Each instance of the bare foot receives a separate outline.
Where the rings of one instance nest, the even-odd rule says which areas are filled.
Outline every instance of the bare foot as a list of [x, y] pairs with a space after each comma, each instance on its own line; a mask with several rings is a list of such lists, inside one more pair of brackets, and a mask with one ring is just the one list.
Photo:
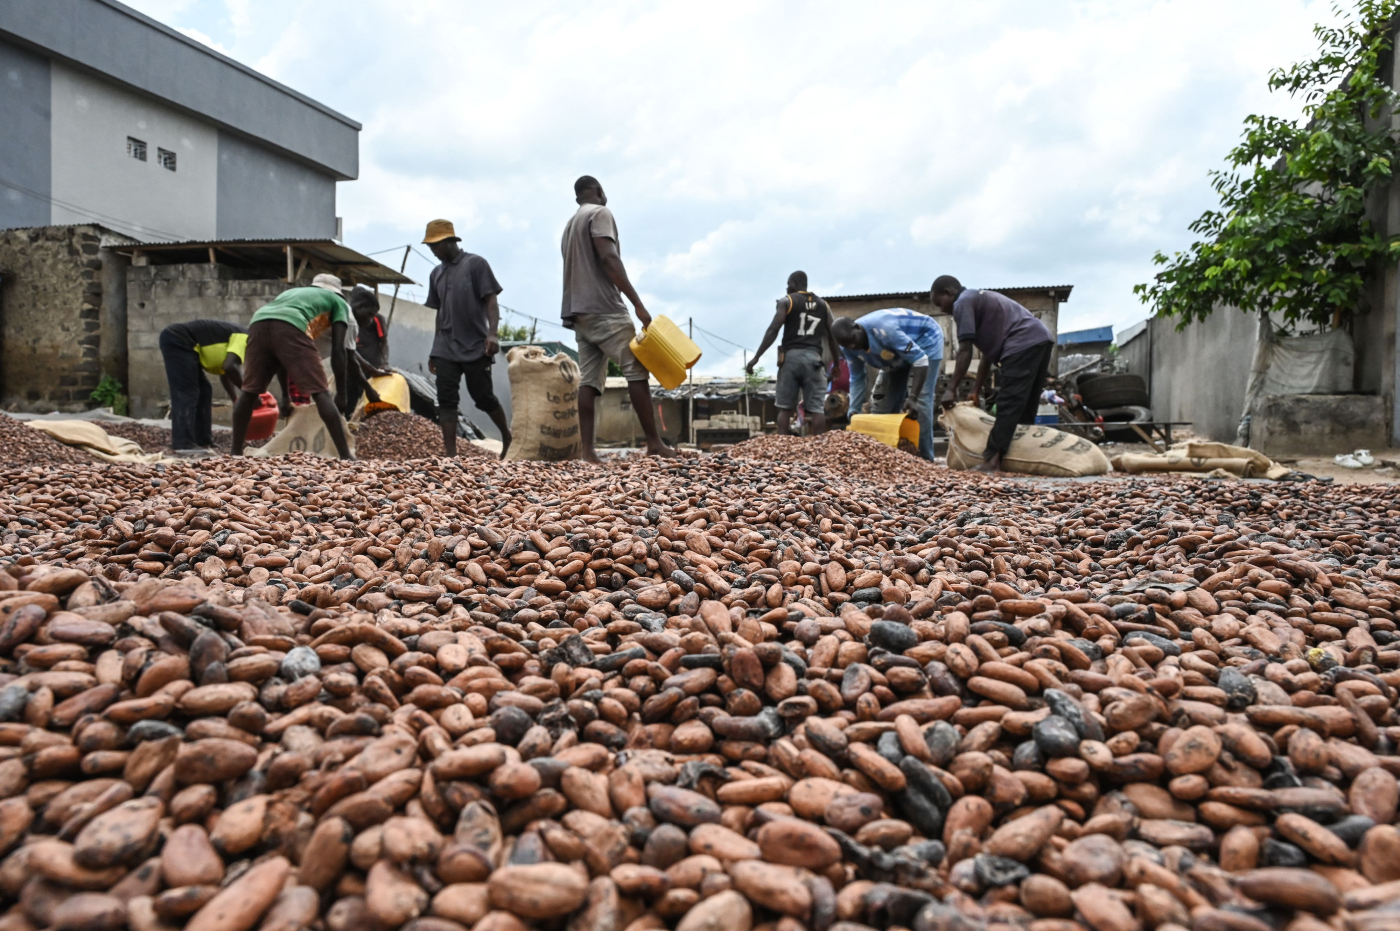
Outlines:
[[505, 460], [512, 441], [512, 435], [509, 433], [505, 433], [502, 442], [503, 443], [500, 458], [501, 460]]
[[591, 463], [597, 465], [601, 465], [603, 464], [601, 460], [597, 455], [595, 451], [590, 450], [580, 453], [578, 458], [582, 461]]
[[974, 467], [974, 471], [981, 472], [985, 474], [992, 474], [998, 471], [998, 463], [988, 460], [986, 460]]
[[646, 455], [655, 455], [664, 458], [677, 458], [678, 454], [675, 450], [663, 441], [659, 441], [656, 444], [648, 443], [646, 447]]

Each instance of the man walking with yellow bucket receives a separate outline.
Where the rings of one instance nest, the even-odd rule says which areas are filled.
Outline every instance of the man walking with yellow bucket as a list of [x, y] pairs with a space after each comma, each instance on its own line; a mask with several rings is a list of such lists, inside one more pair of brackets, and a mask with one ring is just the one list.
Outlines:
[[604, 390], [608, 359], [619, 365], [627, 382], [629, 395], [646, 439], [645, 453], [674, 458], [675, 452], [659, 435], [646, 370], [629, 348], [635, 332], [622, 297], [625, 293], [644, 328], [650, 325], [652, 319], [630, 281], [621, 259], [617, 227], [601, 185], [594, 177], [584, 175], [574, 183], [578, 210], [567, 225], [562, 238], [563, 272], [562, 318], [565, 326], [575, 331], [581, 373], [578, 400], [581, 460], [599, 462], [595, 447], [595, 402]]

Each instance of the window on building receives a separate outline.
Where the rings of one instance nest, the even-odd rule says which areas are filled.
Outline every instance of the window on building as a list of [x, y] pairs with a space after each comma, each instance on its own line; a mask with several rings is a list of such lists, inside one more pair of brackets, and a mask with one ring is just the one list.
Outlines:
[[147, 160], [147, 143], [133, 137], [127, 137], [127, 153], [129, 157], [143, 162]]
[[158, 149], [158, 161], [161, 167], [173, 172], [177, 170], [176, 153], [163, 149]]

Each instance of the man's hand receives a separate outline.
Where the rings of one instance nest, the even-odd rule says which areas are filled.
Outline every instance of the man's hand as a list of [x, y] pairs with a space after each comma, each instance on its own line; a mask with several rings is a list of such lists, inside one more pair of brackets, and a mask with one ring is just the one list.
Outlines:
[[488, 358], [493, 359], [499, 354], [500, 348], [498, 337], [494, 335], [487, 335], [485, 342], [485, 351]]
[[651, 315], [644, 306], [638, 303], [635, 307], [635, 312], [638, 319], [641, 322], [644, 329], [650, 326], [652, 319]]
[[381, 377], [388, 377], [394, 374], [391, 369], [372, 369], [371, 376], [376, 378]]
[[917, 398], [908, 398], [905, 403], [903, 410], [907, 416], [917, 418], [919, 415]]
[[942, 404], [944, 408], [952, 408], [957, 403], [955, 388], [950, 387], [945, 392], [942, 398]]
[[366, 402], [373, 404], [381, 403], [381, 397], [377, 391], [370, 386], [366, 386], [365, 392]]
[[979, 402], [979, 395], [975, 390], [969, 397], [969, 403], [973, 405], [973, 406], [977, 406]]
[[435, 358], [430, 357], [428, 367], [431, 374], [436, 374], [436, 362]]
[[745, 365], [745, 371], [747, 375], [752, 376], [754, 373], [755, 368], [756, 360], [754, 360]]

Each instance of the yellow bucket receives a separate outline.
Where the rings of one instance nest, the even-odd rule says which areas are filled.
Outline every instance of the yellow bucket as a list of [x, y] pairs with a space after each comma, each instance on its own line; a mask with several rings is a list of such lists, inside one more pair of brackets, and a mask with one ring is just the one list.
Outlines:
[[[369, 384], [379, 395], [383, 403], [390, 405], [395, 409], [406, 413], [410, 411], [410, 390], [406, 379], [400, 374], [394, 373], [387, 376], [373, 377], [369, 379]], [[366, 398], [362, 396], [357, 413], [365, 412]], [[379, 410], [385, 410], [382, 406]]]
[[675, 323], [662, 314], [653, 318], [652, 323], [635, 336], [630, 343], [630, 348], [635, 356], [666, 390], [676, 389], [685, 381], [686, 371], [700, 359], [702, 354], [700, 348], [681, 331]]
[[868, 435], [891, 447], [897, 447], [900, 439], [906, 439], [917, 447], [919, 440], [920, 428], [917, 420], [901, 413], [891, 414], [857, 414], [850, 418], [848, 430]]

